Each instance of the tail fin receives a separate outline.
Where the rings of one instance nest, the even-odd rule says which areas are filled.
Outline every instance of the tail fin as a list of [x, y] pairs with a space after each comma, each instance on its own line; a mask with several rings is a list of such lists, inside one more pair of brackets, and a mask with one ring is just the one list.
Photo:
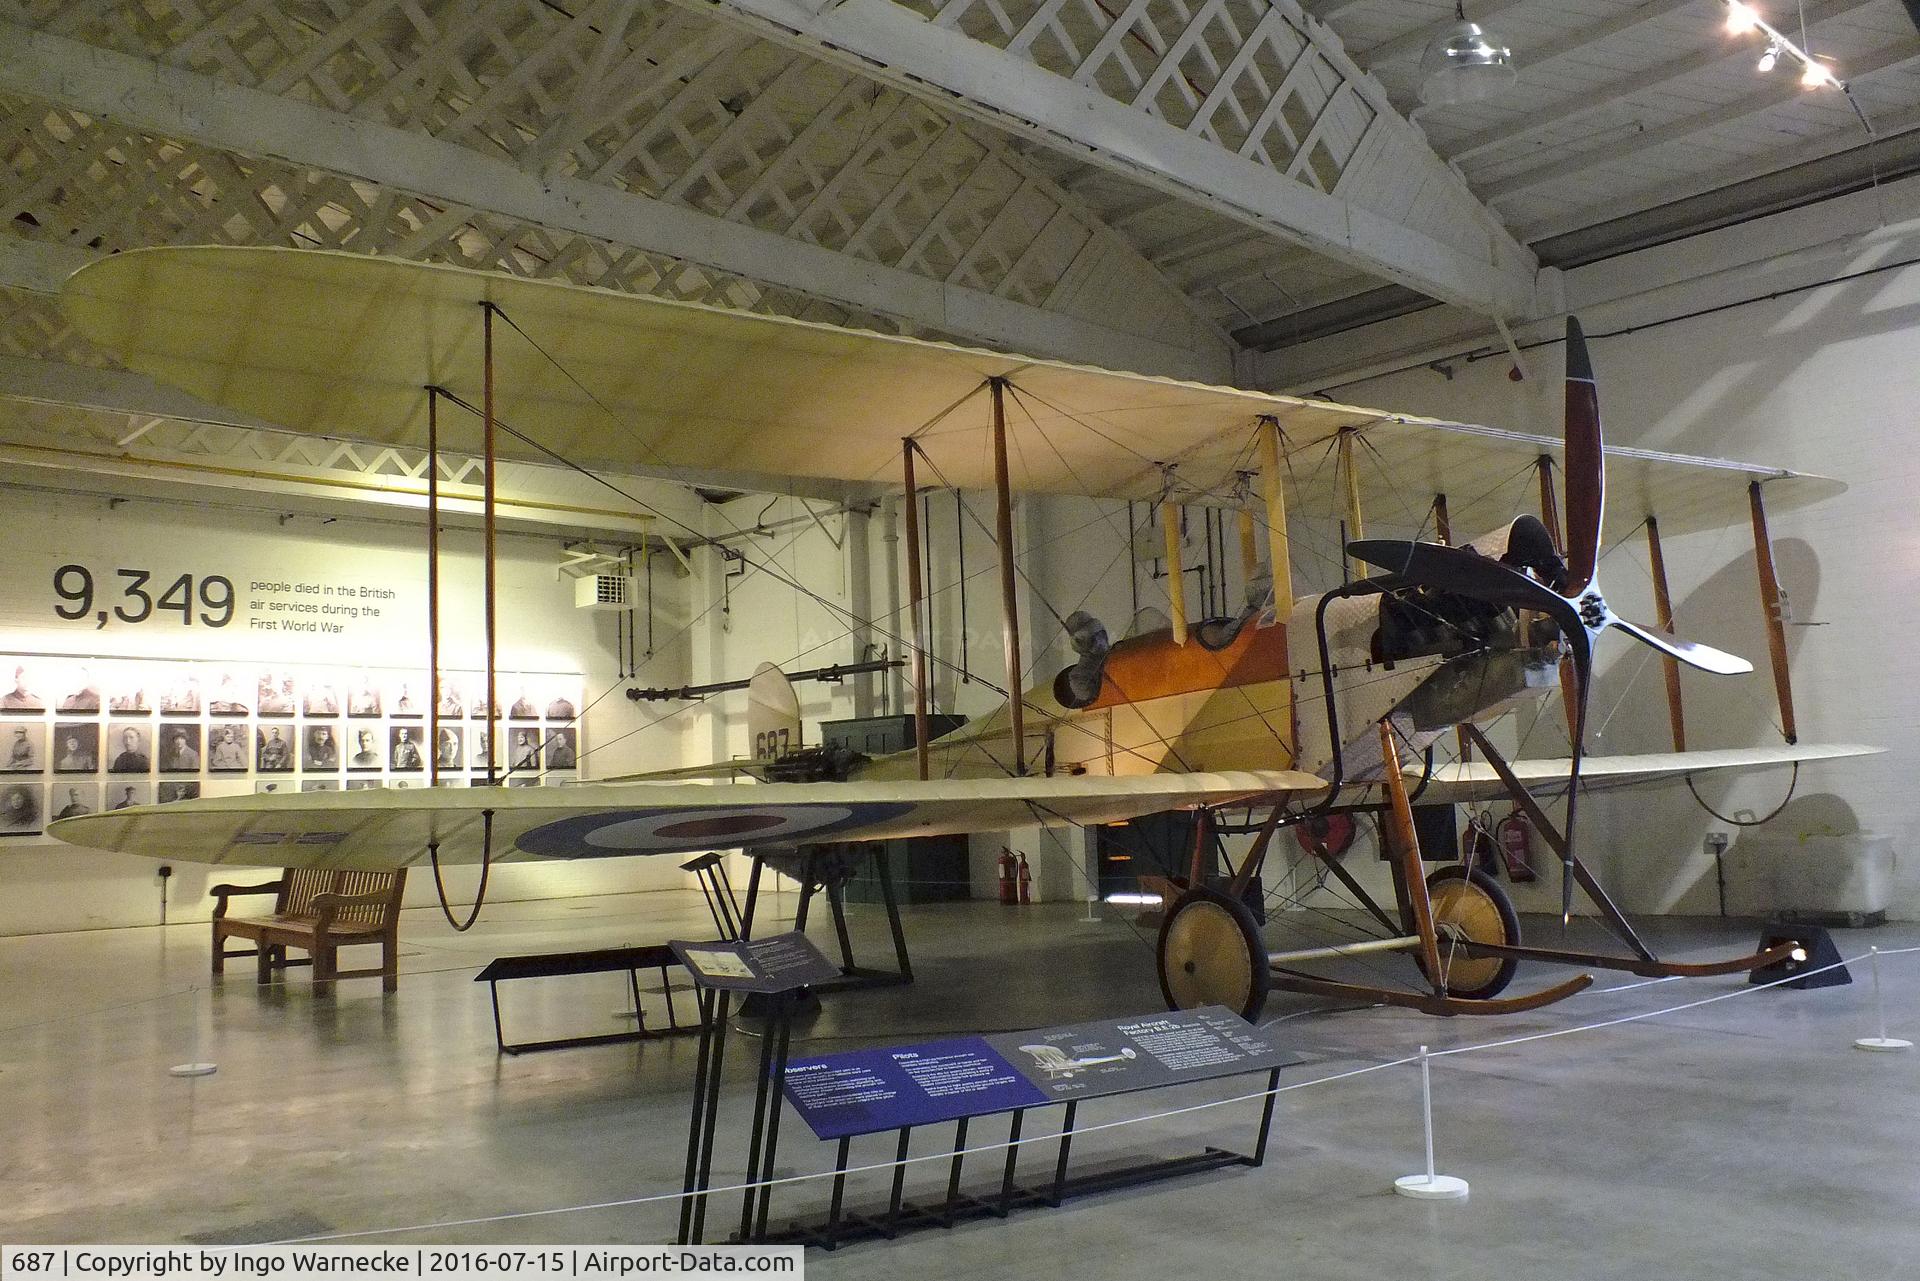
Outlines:
[[790, 681], [778, 667], [764, 662], [756, 670], [749, 684], [748, 729], [754, 760], [776, 759], [802, 748], [802, 726], [798, 697]]

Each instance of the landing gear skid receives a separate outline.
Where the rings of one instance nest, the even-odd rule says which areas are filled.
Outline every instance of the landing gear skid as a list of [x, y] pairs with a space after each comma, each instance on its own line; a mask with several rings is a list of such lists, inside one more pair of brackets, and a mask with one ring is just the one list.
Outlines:
[[[1471, 724], [1462, 727], [1549, 846], [1569, 864], [1577, 883], [1632, 956], [1530, 946], [1521, 943], [1520, 924], [1507, 893], [1486, 873], [1451, 864], [1425, 877], [1392, 729], [1382, 723], [1381, 740], [1388, 800], [1387, 821], [1397, 913], [1380, 906], [1317, 839], [1302, 842], [1392, 937], [1288, 952], [1267, 952], [1257, 923], [1241, 896], [1260, 870], [1282, 814], [1274, 810], [1225, 893], [1210, 888], [1188, 888], [1168, 907], [1156, 951], [1162, 988], [1171, 1009], [1221, 1003], [1254, 1020], [1272, 988], [1358, 1003], [1394, 1005], [1440, 1016], [1509, 1014], [1538, 1009], [1570, 997], [1592, 985], [1592, 975], [1583, 974], [1526, 995], [1502, 996], [1521, 960], [1632, 973], [1647, 977], [1701, 977], [1749, 972], [1788, 958], [1799, 945], [1789, 942], [1747, 956], [1707, 962], [1663, 962], [1649, 950], [1579, 858], [1566, 859], [1566, 844], [1557, 828], [1490, 742]], [[1301, 972], [1297, 963], [1339, 959], [1384, 952], [1411, 952], [1429, 991], [1350, 983]]]

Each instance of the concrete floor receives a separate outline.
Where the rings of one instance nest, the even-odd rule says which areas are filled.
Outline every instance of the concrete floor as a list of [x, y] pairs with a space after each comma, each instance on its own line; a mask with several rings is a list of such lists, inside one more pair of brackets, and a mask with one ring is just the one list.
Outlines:
[[[1473, 1181], [1467, 1203], [1416, 1204], [1387, 1191], [1421, 1159], [1416, 1070], [1401, 1067], [1282, 1095], [1269, 1164], [1084, 1200], [1065, 1208], [809, 1256], [815, 1276], [1150, 1276], [1176, 1268], [1221, 1277], [1886, 1277], [1914, 1275], [1920, 1250], [1920, 1113], [1913, 1105], [1920, 1054], [1861, 1054], [1850, 1041], [1873, 1030], [1865, 966], [1852, 988], [1758, 993], [1647, 1021], [1447, 1058], [1434, 1067], [1441, 1169]], [[498, 1058], [478, 967], [493, 955], [699, 935], [705, 914], [697, 895], [653, 894], [490, 907], [473, 933], [457, 937], [431, 911], [407, 914], [401, 990], [386, 999], [371, 980], [315, 1000], [303, 975], [259, 992], [245, 964], [211, 987], [202, 925], [0, 940], [0, 1241], [239, 1242], [378, 1230], [644, 1197], [678, 1190], [693, 1040]], [[1150, 934], [1121, 921], [1086, 923], [1079, 908], [956, 904], [912, 909], [908, 926], [922, 980], [912, 988], [841, 995], [804, 1032], [803, 1051], [1077, 1020], [1157, 1009]], [[1326, 1013], [1309, 1000], [1276, 995], [1265, 1013], [1310, 1061], [1283, 1078], [1290, 1084], [1413, 1052], [1583, 1025], [1742, 989], [1737, 978], [1591, 991], [1549, 1010], [1497, 1020], [1439, 1020], [1380, 1008]], [[666, 1201], [443, 1227], [364, 1240], [655, 1243], [672, 1238], [676, 1205]], [[1093, 1163], [1245, 1144], [1258, 1109], [1239, 1104], [1089, 1135], [1074, 1150]], [[611, 1028], [622, 999], [619, 980], [574, 979], [509, 988], [510, 1034], [527, 1037]], [[1664, 920], [1649, 931], [1665, 952], [1691, 957], [1752, 945], [1751, 924]], [[1083, 1107], [1083, 1126], [1242, 1092], [1247, 1080]], [[1884, 962], [1892, 1024], [1920, 1027], [1920, 954]], [[832, 1155], [788, 1115], [780, 1174], [826, 1169]], [[1844, 953], [1920, 944], [1920, 925], [1836, 933]], [[751, 1041], [734, 1039], [728, 1116], [744, 1131]], [[775, 1217], [824, 1205], [824, 1181], [779, 1190]], [[170, 1063], [217, 1060], [219, 1074], [192, 1082], [168, 1077]], [[872, 909], [856, 909], [857, 938], [876, 951], [885, 935]], [[945, 1167], [917, 1166], [909, 1185], [931, 1193]], [[890, 1155], [886, 1136], [855, 1145], [856, 1161]], [[855, 1180], [853, 1201], [884, 1191], [883, 1175]], [[1005, 1134], [991, 1121], [974, 1127], [975, 1142]], [[719, 1171], [738, 1171], [742, 1154], [722, 1151]], [[1516, 991], [1552, 977], [1522, 970]], [[1602, 974], [1596, 989], [1637, 980]]]

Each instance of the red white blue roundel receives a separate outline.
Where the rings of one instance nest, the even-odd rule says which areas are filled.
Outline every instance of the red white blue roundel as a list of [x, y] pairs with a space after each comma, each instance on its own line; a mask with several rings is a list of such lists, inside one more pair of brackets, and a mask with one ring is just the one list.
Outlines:
[[685, 852], [828, 840], [836, 833], [896, 818], [914, 808], [910, 803], [876, 802], [849, 804], [744, 804], [720, 807], [619, 810], [567, 817], [522, 833], [516, 843], [521, 850], [542, 857], [567, 859]]

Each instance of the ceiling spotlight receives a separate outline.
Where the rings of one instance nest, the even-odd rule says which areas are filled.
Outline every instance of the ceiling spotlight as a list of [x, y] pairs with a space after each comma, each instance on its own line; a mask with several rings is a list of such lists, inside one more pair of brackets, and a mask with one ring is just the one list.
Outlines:
[[1757, 62], [1757, 70], [1761, 73], [1769, 73], [1774, 69], [1778, 62], [1781, 52], [1780, 45], [1772, 42]]
[[1421, 58], [1421, 101], [1428, 105], [1441, 106], [1485, 100], [1511, 85], [1518, 76], [1510, 48], [1464, 16], [1464, 0], [1456, 0], [1456, 20], [1427, 46]]
[[1727, 23], [1727, 30], [1733, 34], [1743, 34], [1754, 30], [1759, 24], [1759, 17], [1755, 10], [1740, 0], [1729, 0]]
[[1801, 81], [1802, 87], [1817, 88], [1834, 82], [1835, 78], [1832, 72], [1822, 64], [1810, 59], [1803, 66]]

